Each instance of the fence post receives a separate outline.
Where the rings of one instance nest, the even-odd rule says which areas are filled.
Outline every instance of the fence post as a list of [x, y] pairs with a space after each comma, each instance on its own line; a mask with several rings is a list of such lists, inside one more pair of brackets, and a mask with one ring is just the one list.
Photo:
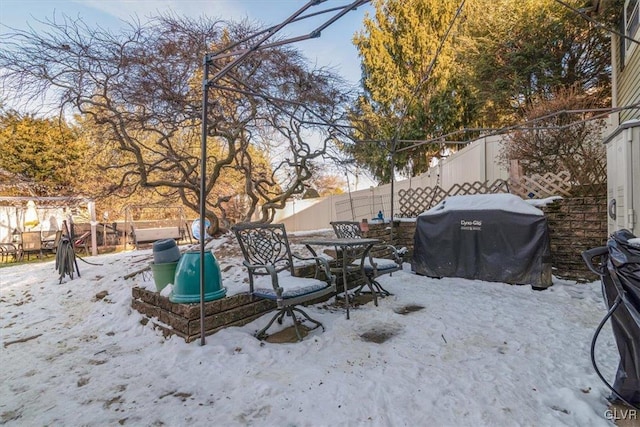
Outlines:
[[91, 251], [93, 256], [96, 256], [98, 254], [97, 249], [97, 225], [95, 207], [95, 202], [91, 201], [87, 203], [90, 216], [91, 238]]

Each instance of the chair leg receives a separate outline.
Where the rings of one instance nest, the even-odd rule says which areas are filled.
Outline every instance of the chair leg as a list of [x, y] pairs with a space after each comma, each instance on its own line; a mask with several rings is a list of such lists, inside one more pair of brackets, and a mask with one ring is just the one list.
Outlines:
[[282, 325], [283, 321], [284, 316], [289, 314], [286, 309], [281, 309], [280, 312], [280, 314], [277, 319], [278, 324]]
[[296, 316], [295, 315], [294, 311], [295, 307], [287, 307], [286, 309], [287, 313], [291, 316], [292, 320], [293, 320], [294, 328], [298, 341], [302, 341], [303, 339], [299, 329], [300, 322]]
[[324, 325], [320, 322], [316, 320], [311, 318], [305, 311], [297, 307], [291, 307], [292, 311], [296, 311], [303, 315], [305, 318], [316, 325], [315, 330], [318, 326], [322, 328], [323, 332], [325, 331]]
[[371, 281], [373, 286], [374, 286], [379, 294], [381, 294], [382, 297], [394, 295], [392, 294], [384, 288], [382, 286], [379, 282], [373, 279]]
[[384, 288], [382, 286], [379, 282], [371, 277], [367, 277], [366, 283], [362, 285], [356, 290], [354, 294], [358, 295], [362, 292], [364, 287], [367, 285], [374, 298], [374, 302], [375, 306], [378, 306], [377, 297], [379, 296], [383, 298], [387, 296], [391, 296], [392, 294]]
[[302, 324], [294, 312], [300, 313], [305, 318], [316, 325], [312, 330], [321, 327], [323, 331], [325, 330], [324, 325], [320, 322], [311, 318], [305, 311], [297, 307], [285, 307], [285, 308], [278, 310], [272, 317], [266, 326], [253, 335], [260, 340], [266, 339], [269, 335], [265, 333], [272, 325], [277, 320], [280, 325], [285, 315], [289, 315], [292, 319], [296, 335], [299, 341], [303, 340], [299, 327]]
[[282, 318], [286, 313], [285, 309], [281, 309], [276, 312], [267, 325], [255, 334], [254, 336], [260, 340], [261, 340], [265, 339], [268, 335], [265, 333], [278, 318], [280, 323], [282, 322]]

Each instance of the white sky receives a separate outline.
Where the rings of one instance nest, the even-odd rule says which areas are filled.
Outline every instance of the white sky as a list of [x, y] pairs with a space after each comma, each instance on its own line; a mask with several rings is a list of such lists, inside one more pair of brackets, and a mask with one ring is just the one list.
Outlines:
[[[606, 312], [598, 283], [578, 284], [554, 278], [554, 286], [544, 291], [534, 291], [529, 287], [451, 278], [437, 280], [411, 274], [407, 263], [405, 271], [381, 278], [381, 284], [395, 295], [352, 310], [348, 321], [342, 308], [309, 307], [309, 312], [324, 323], [327, 331], [314, 330], [299, 344], [276, 344], [260, 342], [251, 335], [270, 318], [266, 315], [245, 326], [228, 328], [208, 338], [205, 347], [176, 338], [165, 339], [159, 331], [140, 323], [141, 315], [130, 308], [132, 286], [154, 287], [150, 278], [123, 279], [124, 275], [144, 267], [152, 258], [151, 249], [86, 258], [97, 266], [79, 262], [81, 277], [59, 283], [53, 261], [0, 268], [0, 423], [7, 426], [55, 425], [128, 426], [329, 426], [611, 426], [606, 417], [608, 391], [596, 375], [589, 360], [590, 340], [598, 323]], [[612, 382], [619, 358], [609, 324], [599, 338], [596, 355], [602, 374]], [[249, 290], [240, 259], [218, 255], [228, 295]], [[380, 345], [361, 338], [370, 331], [389, 333], [390, 339]], [[395, 312], [410, 304], [425, 308], [402, 316]], [[218, 254], [228, 240], [215, 242]], [[94, 298], [101, 290], [109, 293], [103, 300]]]

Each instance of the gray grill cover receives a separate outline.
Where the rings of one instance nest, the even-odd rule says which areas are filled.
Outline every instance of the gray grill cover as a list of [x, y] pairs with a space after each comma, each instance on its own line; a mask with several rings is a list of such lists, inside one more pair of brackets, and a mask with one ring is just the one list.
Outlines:
[[458, 196], [450, 197], [417, 218], [412, 265], [413, 270], [418, 274], [434, 277], [457, 277], [515, 284], [529, 284], [535, 287], [545, 288], [552, 285], [550, 244], [547, 222], [541, 211], [516, 196], [508, 194], [492, 194], [488, 195]]

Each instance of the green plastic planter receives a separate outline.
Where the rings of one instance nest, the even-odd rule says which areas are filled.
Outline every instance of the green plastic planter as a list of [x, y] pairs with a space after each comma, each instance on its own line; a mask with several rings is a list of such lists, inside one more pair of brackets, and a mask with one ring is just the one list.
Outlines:
[[170, 262], [168, 263], [150, 263], [151, 268], [153, 275], [154, 281], [158, 292], [162, 291], [167, 285], [174, 282], [175, 273], [178, 262]]
[[[193, 303], [200, 302], [200, 250], [191, 250], [184, 253], [181, 257], [176, 268], [172, 291], [169, 297], [170, 301], [176, 303]], [[222, 288], [222, 281], [220, 267], [214, 255], [209, 251], [205, 251], [204, 255], [205, 269], [205, 288], [204, 301], [210, 301], [222, 298], [226, 295], [226, 289]]]

